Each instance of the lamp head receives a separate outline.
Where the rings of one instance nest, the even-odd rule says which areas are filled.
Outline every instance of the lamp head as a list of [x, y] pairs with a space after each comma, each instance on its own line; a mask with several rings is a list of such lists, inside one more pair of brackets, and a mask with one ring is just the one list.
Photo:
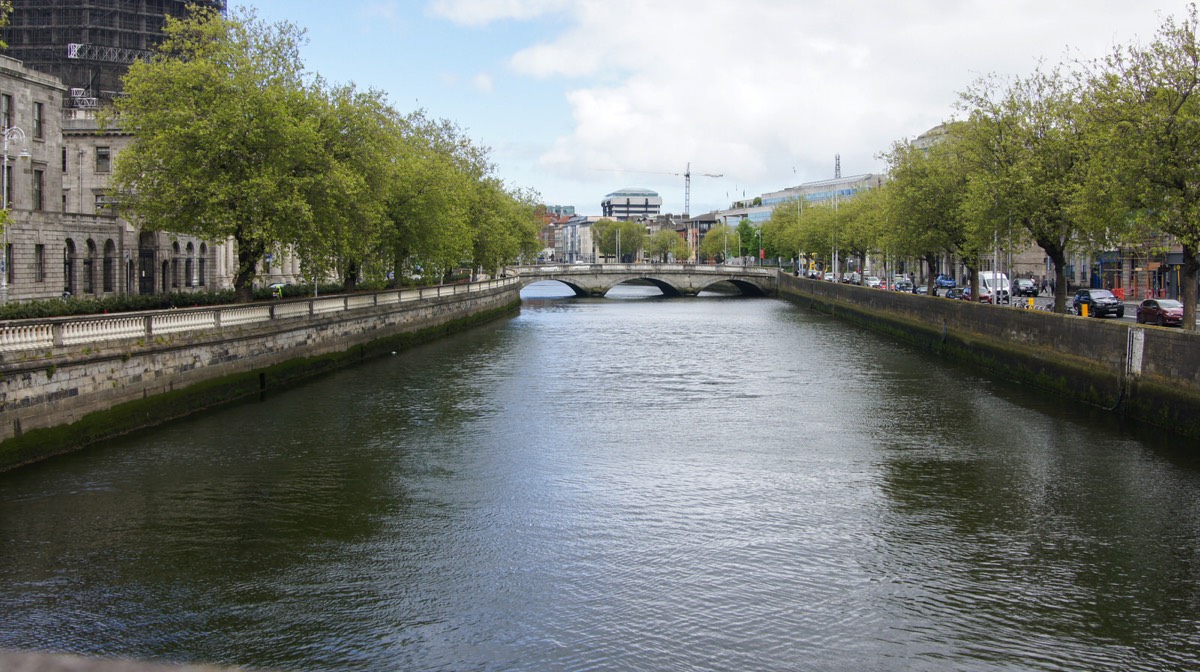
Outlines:
[[19, 159], [28, 160], [32, 157], [30, 153], [26, 148], [22, 148], [18, 156]]

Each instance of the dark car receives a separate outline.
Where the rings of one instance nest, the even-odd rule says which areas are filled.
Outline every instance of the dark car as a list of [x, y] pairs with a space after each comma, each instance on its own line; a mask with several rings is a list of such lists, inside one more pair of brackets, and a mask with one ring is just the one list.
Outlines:
[[1026, 278], [1018, 278], [1013, 281], [1011, 291], [1014, 296], [1021, 296], [1036, 297], [1039, 293], [1039, 287], [1032, 279]]
[[895, 283], [894, 288], [895, 291], [911, 293], [914, 291], [914, 287], [912, 283], [906, 280], [902, 280]]
[[944, 296], [951, 299], [966, 299], [968, 293], [965, 288], [950, 287], [945, 293]]
[[1136, 322], [1140, 324], [1156, 324], [1160, 326], [1182, 326], [1184, 307], [1181, 302], [1171, 299], [1146, 299], [1138, 306], [1136, 314]]
[[943, 274], [938, 276], [935, 281], [935, 286], [942, 288], [953, 288], [956, 286], [956, 282], [952, 276]]
[[1072, 299], [1072, 311], [1076, 314], [1082, 314], [1082, 307], [1086, 305], [1089, 316], [1100, 317], [1107, 315], [1114, 315], [1119, 318], [1124, 317], [1125, 304], [1110, 291], [1105, 289], [1079, 289]]

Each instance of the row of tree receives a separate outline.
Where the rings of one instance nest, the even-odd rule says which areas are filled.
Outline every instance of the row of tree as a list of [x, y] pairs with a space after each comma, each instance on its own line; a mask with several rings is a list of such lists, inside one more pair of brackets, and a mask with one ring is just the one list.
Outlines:
[[1160, 251], [1179, 246], [1182, 250], [1181, 286], [1187, 329], [1195, 329], [1200, 240], [1200, 20], [1194, 3], [1182, 20], [1166, 17], [1151, 43], [1121, 46], [1100, 60], [1040, 67], [1029, 77], [979, 79], [960, 96], [960, 118], [946, 124], [941, 140], [921, 147], [899, 140], [883, 156], [889, 164], [888, 179], [851, 199], [814, 206], [797, 202], [778, 206], [762, 231], [769, 256], [828, 259], [833, 249], [864, 260], [868, 253], [923, 261], [931, 271], [939, 258], [952, 254], [971, 270], [971, 284], [977, 285], [976, 273], [997, 246], [1019, 250], [1032, 243], [1041, 248], [1055, 267], [1055, 310], [1063, 312], [1066, 301], [1065, 267], [1068, 250], [1087, 252], [1138, 247], [1154, 240]]
[[493, 173], [487, 149], [476, 145], [452, 122], [428, 118], [423, 112], [399, 114], [381, 92], [333, 84], [305, 71], [299, 54], [304, 32], [288, 22], [267, 24], [248, 9], [225, 16], [213, 10], [197, 9], [186, 19], [166, 21], [165, 39], [151, 60], [132, 64], [124, 81], [124, 90], [106, 122], [132, 135], [132, 143], [117, 156], [112, 189], [125, 214], [142, 227], [236, 243], [238, 263], [233, 282], [239, 300], [249, 300], [259, 265], [267, 253], [287, 251], [300, 257], [302, 272], [310, 279], [340, 278], [351, 289], [362, 279], [403, 278], [418, 271], [435, 278], [451, 268], [467, 266], [491, 272], [537, 250], [536, 194], [507, 188]]

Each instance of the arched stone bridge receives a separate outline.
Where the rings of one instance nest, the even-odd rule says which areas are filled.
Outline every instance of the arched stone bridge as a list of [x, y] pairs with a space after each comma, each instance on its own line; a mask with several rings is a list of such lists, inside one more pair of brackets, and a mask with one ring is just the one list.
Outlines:
[[508, 267], [508, 275], [519, 275], [522, 287], [538, 281], [555, 280], [565, 284], [581, 297], [601, 297], [615, 286], [633, 280], [644, 280], [656, 286], [668, 297], [694, 296], [711, 285], [726, 281], [748, 296], [775, 296], [778, 292], [778, 269], [733, 265], [667, 264], [648, 263], [644, 264], [553, 264]]

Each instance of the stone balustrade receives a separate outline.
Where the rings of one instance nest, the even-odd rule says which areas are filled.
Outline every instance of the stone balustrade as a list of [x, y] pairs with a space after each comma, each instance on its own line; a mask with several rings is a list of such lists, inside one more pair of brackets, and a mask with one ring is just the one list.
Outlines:
[[301, 317], [327, 315], [373, 307], [488, 290], [518, 283], [518, 278], [502, 278], [496, 280], [466, 284], [446, 285], [368, 293], [285, 300], [252, 305], [238, 305], [145, 312], [0, 322], [0, 355], [64, 346], [105, 343], [130, 339], [150, 339], [157, 335], [180, 333]]

